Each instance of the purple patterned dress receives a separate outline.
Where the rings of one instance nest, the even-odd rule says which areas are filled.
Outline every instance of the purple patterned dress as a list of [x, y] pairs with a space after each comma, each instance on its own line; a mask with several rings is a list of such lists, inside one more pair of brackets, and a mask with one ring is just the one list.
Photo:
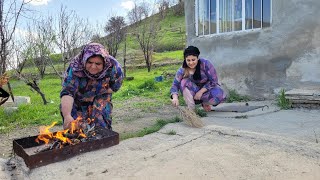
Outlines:
[[180, 67], [177, 72], [171, 88], [170, 91], [171, 95], [174, 94], [178, 94], [179, 90], [182, 93], [185, 88], [188, 88], [192, 95], [193, 96], [203, 87], [207, 89], [207, 91], [203, 94], [201, 98], [201, 102], [204, 103], [213, 105], [217, 105], [225, 100], [226, 96], [222, 89], [218, 83], [218, 79], [215, 68], [214, 67], [211, 62], [207, 60], [199, 57], [200, 67], [201, 79], [199, 80], [194, 80], [192, 75], [191, 75], [187, 78], [183, 79], [184, 72], [184, 68]]
[[[61, 93], [60, 92], [60, 97], [67, 95], [74, 97], [74, 102], [71, 114], [74, 119], [80, 116], [85, 119], [89, 118], [94, 120], [96, 126], [101, 126], [106, 128], [111, 129], [112, 117], [111, 115], [113, 106], [112, 103], [112, 94], [106, 92], [109, 87], [115, 92], [118, 91], [122, 84], [123, 76], [122, 70], [120, 65], [116, 59], [109, 55], [104, 49], [102, 45], [95, 43], [91, 43], [84, 48], [80, 54], [73, 59], [68, 69], [67, 69]], [[93, 55], [101, 55], [104, 59], [104, 68], [102, 72], [97, 75], [92, 75], [88, 73], [85, 69], [85, 61]]]

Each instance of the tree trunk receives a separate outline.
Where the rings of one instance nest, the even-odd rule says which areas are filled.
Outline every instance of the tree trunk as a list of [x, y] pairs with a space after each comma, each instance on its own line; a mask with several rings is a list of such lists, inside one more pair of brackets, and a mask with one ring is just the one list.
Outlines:
[[36, 91], [42, 98], [44, 105], [46, 105], [48, 103], [45, 97], [45, 94], [41, 92], [40, 88], [39, 87], [35, 81], [34, 79], [33, 82], [28, 81], [27, 83], [26, 81], [26, 84]]

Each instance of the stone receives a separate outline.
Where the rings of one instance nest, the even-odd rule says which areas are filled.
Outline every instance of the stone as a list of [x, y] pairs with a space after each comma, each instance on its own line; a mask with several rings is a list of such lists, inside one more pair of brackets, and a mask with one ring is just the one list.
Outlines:
[[31, 102], [30, 97], [26, 96], [14, 96], [15, 100], [14, 102], [17, 107], [22, 104], [30, 104]]
[[11, 114], [19, 109], [18, 108], [18, 107], [4, 107], [4, 112], [7, 114]]

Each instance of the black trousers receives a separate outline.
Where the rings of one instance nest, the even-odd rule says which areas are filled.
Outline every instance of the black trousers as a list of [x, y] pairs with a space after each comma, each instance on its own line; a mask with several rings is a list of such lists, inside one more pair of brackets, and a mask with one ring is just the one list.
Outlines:
[[9, 93], [5, 91], [5, 90], [0, 87], [0, 97], [7, 98], [5, 97], [9, 97]]

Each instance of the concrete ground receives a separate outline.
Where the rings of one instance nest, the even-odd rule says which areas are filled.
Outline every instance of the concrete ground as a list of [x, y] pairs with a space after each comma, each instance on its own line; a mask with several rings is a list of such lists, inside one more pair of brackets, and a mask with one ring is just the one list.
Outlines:
[[[123, 141], [118, 145], [104, 149], [82, 154], [70, 159], [34, 169], [30, 171], [24, 165], [22, 161], [16, 160], [17, 167], [12, 170], [5, 165], [8, 160], [1, 160], [2, 168], [0, 172], [0, 179], [79, 179], [224, 179], [299, 179], [316, 180], [320, 179], [320, 110], [297, 109], [293, 110], [280, 110], [271, 102], [265, 101], [261, 102], [249, 102], [249, 106], [254, 105], [262, 105], [266, 107], [243, 113], [227, 112], [210, 112], [207, 117], [201, 118], [206, 125], [201, 129], [189, 127], [184, 123], [168, 124], [158, 132], [139, 138], [134, 138]], [[170, 135], [169, 132], [175, 132], [175, 135]], [[226, 106], [231, 104], [222, 104]]]

